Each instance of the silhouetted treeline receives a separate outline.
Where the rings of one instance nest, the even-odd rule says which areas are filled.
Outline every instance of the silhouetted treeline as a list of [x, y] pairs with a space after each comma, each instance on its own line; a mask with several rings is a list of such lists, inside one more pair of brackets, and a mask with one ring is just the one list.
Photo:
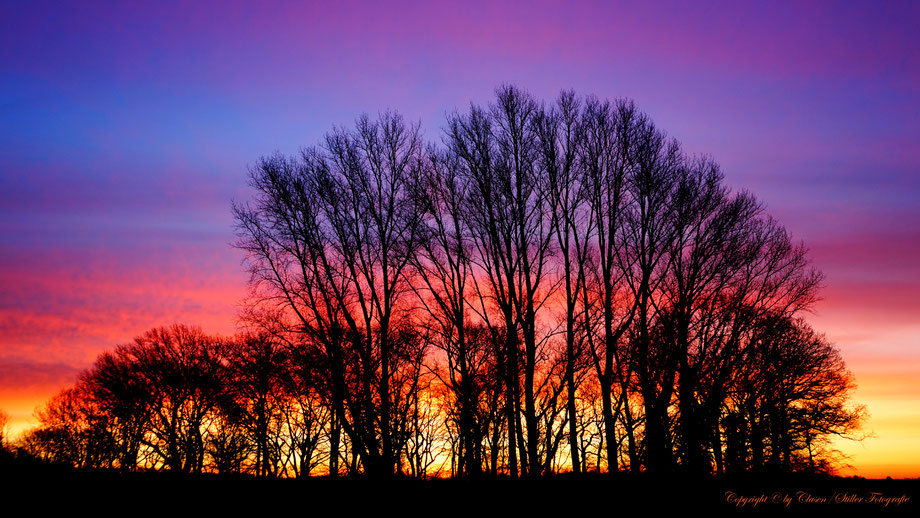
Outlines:
[[393, 113], [359, 118], [354, 129], [337, 128], [295, 158], [276, 155], [261, 159], [249, 172], [255, 198], [234, 206], [239, 247], [248, 253], [252, 292], [246, 317], [251, 334], [226, 340], [183, 326], [155, 329], [101, 357], [74, 388], [62, 392], [37, 413], [42, 424], [20, 443], [40, 456], [80, 466], [254, 473], [270, 477], [346, 473], [475, 476], [485, 473], [535, 477], [565, 471], [626, 471], [712, 473], [776, 470], [829, 471], [835, 459], [829, 439], [857, 431], [865, 409], [848, 405], [853, 382], [836, 349], [800, 317], [816, 301], [822, 276], [809, 263], [805, 251], [750, 193], [727, 189], [717, 163], [707, 157], [689, 157], [628, 100], [611, 102], [564, 92], [555, 103], [541, 104], [516, 87], [501, 87], [493, 103], [451, 114], [439, 144], [425, 143], [418, 128]]

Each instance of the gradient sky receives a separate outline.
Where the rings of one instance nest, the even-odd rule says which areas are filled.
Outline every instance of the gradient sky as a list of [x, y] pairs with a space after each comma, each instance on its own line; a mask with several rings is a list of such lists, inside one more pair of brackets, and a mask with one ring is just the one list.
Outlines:
[[549, 101], [564, 87], [605, 98], [630, 97], [690, 153], [709, 154], [722, 165], [729, 186], [752, 190], [790, 231], [809, 246], [814, 263], [827, 275], [822, 300], [808, 320], [839, 346], [860, 387], [853, 398], [873, 413], [865, 428], [876, 436], [858, 444], [840, 444], [862, 476], [920, 476], [920, 42], [920, 2], [662, 2], [635, 4], [608, 2], [369, 2], [365, 3], [301, 2], [8, 2], [0, 3], [0, 407], [11, 415], [15, 431], [34, 423], [33, 408], [68, 384], [102, 352], [153, 327], [178, 321], [203, 326], [208, 332], [233, 333], [247, 278], [233, 243], [230, 201], [247, 199], [246, 170], [261, 156], [277, 151], [289, 154], [314, 143], [334, 125], [349, 125], [360, 113], [394, 109], [421, 123], [428, 139], [439, 139], [447, 111], [490, 100], [497, 85], [512, 82]]

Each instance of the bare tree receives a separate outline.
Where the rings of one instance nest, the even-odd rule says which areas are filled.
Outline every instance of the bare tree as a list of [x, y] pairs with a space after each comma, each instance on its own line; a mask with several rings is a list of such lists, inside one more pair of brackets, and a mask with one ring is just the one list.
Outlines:
[[115, 451], [113, 437], [104, 417], [82, 386], [65, 388], [36, 410], [36, 416], [39, 422], [38, 428], [29, 431], [21, 441], [31, 454], [48, 461], [66, 464], [81, 468], [111, 468], [115, 460]]
[[[637, 128], [642, 116], [631, 102], [621, 101], [614, 104], [589, 97], [584, 110], [579, 160], [584, 176], [587, 202], [597, 229], [595, 239], [590, 241], [587, 272], [582, 278], [584, 298], [584, 322], [588, 345], [598, 378], [601, 397], [608, 471], [617, 471], [616, 414], [625, 400], [632, 375], [632, 367], [625, 342], [626, 333], [630, 330], [639, 299], [627, 284], [633, 261], [627, 254], [629, 241], [625, 229], [626, 212], [630, 201], [628, 179], [634, 168], [632, 149], [637, 138]], [[632, 429], [631, 415], [626, 407], [626, 428], [632, 469], [639, 470], [638, 448]], [[618, 390], [619, 396], [614, 399], [614, 390]]]
[[719, 341], [711, 329], [718, 328], [719, 306], [724, 295], [742, 270], [745, 258], [743, 252], [750, 221], [759, 215], [762, 207], [747, 193], [732, 196], [722, 184], [722, 175], [717, 165], [708, 159], [697, 159], [680, 169], [678, 182], [673, 198], [673, 221], [674, 235], [670, 244], [668, 277], [663, 290], [668, 309], [666, 317], [667, 339], [673, 341], [672, 349], [676, 357], [680, 424], [678, 450], [683, 468], [696, 472], [709, 472], [711, 468], [708, 453], [707, 428], [719, 425], [708, 421], [714, 416], [705, 414], [700, 403], [704, 390], [701, 385], [711, 376], [711, 356], [718, 351]]
[[[553, 232], [549, 209], [546, 175], [538, 160], [539, 149], [532, 130], [538, 107], [529, 95], [511, 85], [497, 89], [497, 100], [487, 111], [474, 106], [468, 116], [453, 115], [448, 122], [448, 146], [459, 156], [470, 179], [468, 215], [476, 252], [476, 261], [488, 290], [477, 281], [476, 285], [481, 303], [480, 316], [488, 321], [489, 301], [493, 302], [498, 310], [505, 332], [504, 378], [506, 386], [509, 468], [513, 476], [517, 476], [519, 459], [522, 473], [540, 474], [542, 464], [539, 453], [541, 439], [536, 407], [535, 380], [537, 374], [538, 350], [543, 341], [539, 335], [537, 313], [550, 291], [548, 271]], [[522, 409], [527, 436], [525, 443], [518, 417]], [[518, 458], [517, 446], [521, 446], [522, 458]], [[523, 373], [523, 395], [520, 378]]]
[[120, 347], [136, 366], [136, 374], [150, 392], [153, 403], [148, 432], [143, 442], [161, 462], [163, 467], [182, 472], [200, 472], [204, 468], [206, 452], [206, 429], [209, 422], [228, 400], [229, 377], [225, 365], [226, 351], [223, 343], [198, 328], [180, 325], [152, 329], [136, 338], [134, 343]]
[[156, 391], [147, 384], [148, 379], [141, 375], [138, 364], [129, 347], [120, 347], [111, 352], [105, 352], [98, 357], [94, 365], [80, 376], [79, 380], [105, 415], [109, 424], [113, 429], [118, 450], [118, 464], [122, 470], [131, 471], [136, 469], [141, 451], [153, 414], [157, 409]]
[[669, 139], [645, 115], [636, 115], [630, 130], [631, 138], [627, 148], [628, 173], [626, 178], [628, 198], [622, 221], [625, 245], [617, 250], [618, 269], [625, 273], [625, 282], [635, 303], [634, 329], [632, 333], [632, 342], [635, 349], [635, 370], [645, 413], [645, 432], [646, 468], [650, 471], [663, 471], [671, 465], [671, 452], [667, 436], [669, 426], [668, 409], [673, 394], [674, 356], [660, 336], [661, 330], [658, 316], [664, 306], [661, 302], [663, 284], [666, 279], [669, 247], [674, 235], [671, 212], [673, 206], [672, 200], [683, 158], [678, 143]]
[[535, 131], [540, 147], [540, 164], [547, 171], [548, 189], [548, 203], [559, 254], [558, 261], [561, 265], [565, 300], [565, 369], [564, 373], [570, 461], [574, 472], [579, 474], [582, 470], [579, 452], [576, 394], [578, 373], [583, 368], [586, 327], [582, 317], [587, 262], [590, 239], [595, 230], [594, 212], [588, 209], [588, 185], [578, 157], [584, 131], [580, 103], [573, 92], [562, 92], [554, 108], [540, 110], [535, 120]]
[[375, 122], [362, 116], [353, 131], [338, 129], [327, 135], [324, 148], [305, 149], [299, 161], [275, 157], [263, 160], [251, 173], [252, 185], [260, 194], [255, 206], [235, 205], [234, 212], [238, 220], [239, 246], [248, 252], [251, 270], [261, 303], [285, 311], [290, 320], [287, 328], [305, 334], [322, 347], [330, 370], [334, 419], [341, 423], [368, 473], [383, 477], [394, 471], [397, 458], [394, 446], [391, 383], [397, 350], [393, 343], [393, 322], [400, 319], [401, 302], [408, 287], [404, 271], [418, 244], [421, 216], [408, 188], [415, 177], [422, 149], [417, 126], [407, 126], [399, 115], [387, 113]]
[[838, 436], [860, 439], [866, 435], [859, 435], [860, 426], [866, 416], [865, 407], [849, 405], [848, 398], [855, 385], [838, 352], [823, 336], [816, 333], [804, 321], [777, 314], [764, 317], [760, 323], [760, 331], [745, 349], [745, 362], [740, 366], [742, 383], [736, 388], [734, 415], [746, 415], [746, 420], [734, 424], [731, 428], [734, 451], [731, 460], [735, 467], [758, 470], [766, 467], [775, 470], [833, 471], [835, 451], [827, 446], [828, 438]]
[[490, 349], [478, 346], [483, 342], [468, 338], [471, 275], [473, 266], [471, 262], [471, 235], [465, 212], [470, 189], [468, 177], [462, 174], [461, 165], [456, 154], [431, 147], [428, 152], [414, 194], [423, 213], [424, 224], [421, 228], [418, 252], [411, 259], [415, 281], [412, 285], [419, 299], [420, 307], [431, 320], [432, 328], [436, 331], [433, 343], [445, 352], [448, 370], [441, 379], [455, 397], [459, 412], [459, 462], [455, 472], [460, 475], [477, 476], [481, 470], [481, 442], [476, 418], [479, 401], [481, 371], [488, 361]]
[[373, 477], [501, 474], [536, 477], [565, 471], [684, 471], [695, 474], [741, 470], [828, 471], [834, 460], [830, 437], [858, 437], [865, 410], [848, 402], [855, 383], [836, 349], [800, 318], [815, 302], [822, 277], [809, 263], [806, 252], [750, 193], [730, 191], [713, 159], [689, 157], [628, 100], [609, 102], [564, 91], [552, 105], [541, 105], [519, 87], [502, 86], [491, 104], [448, 117], [443, 145], [424, 145], [418, 128], [392, 113], [358, 119], [353, 129], [336, 128], [297, 157], [264, 157], [249, 172], [254, 199], [234, 206], [239, 248], [246, 250], [252, 291], [244, 319], [252, 333], [228, 341], [188, 326], [158, 327], [102, 356], [72, 387], [39, 410], [40, 427], [24, 435], [22, 444], [41, 457], [84, 467], [256, 473], [265, 476], [367, 474]]
[[255, 473], [260, 476], [273, 476], [278, 474], [281, 457], [282, 409], [286, 395], [283, 390], [283, 383], [289, 363], [281, 343], [266, 334], [241, 336], [228, 342], [228, 364], [230, 371], [231, 394], [239, 410], [236, 416], [247, 432], [255, 447]]

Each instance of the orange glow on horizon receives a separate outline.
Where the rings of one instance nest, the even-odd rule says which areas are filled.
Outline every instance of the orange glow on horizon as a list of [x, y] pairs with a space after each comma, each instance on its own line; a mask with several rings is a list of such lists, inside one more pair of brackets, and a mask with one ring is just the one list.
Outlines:
[[[126, 279], [135, 275], [130, 269], [109, 284], [71, 278], [44, 279], [39, 290], [83, 291], [94, 290], [94, 305], [58, 313], [51, 307], [39, 314], [31, 314], [25, 309], [2, 309], [0, 316], [5, 323], [5, 348], [33, 367], [32, 372], [12, 371], [16, 365], [7, 365], [0, 386], [0, 407], [10, 415], [9, 431], [15, 436], [37, 424], [33, 416], [35, 409], [65, 387], [72, 386], [79, 371], [90, 366], [98, 354], [126, 342], [150, 327], [176, 322], [202, 326], [206, 332], [228, 334], [235, 332], [237, 306], [245, 292], [242, 272], [232, 271], [217, 272], [211, 282], [205, 283], [193, 278], [176, 279], [168, 286], [154, 276], [141, 276], [138, 283], [126, 284]], [[858, 388], [852, 396], [852, 403], [866, 405], [871, 415], [862, 429], [873, 434], [861, 442], [836, 440], [836, 447], [847, 456], [852, 467], [841, 474], [875, 478], [920, 478], [920, 389], [915, 374], [920, 371], [920, 355], [911, 348], [919, 335], [916, 326], [895, 326], [872, 319], [863, 325], [849, 317], [849, 302], [835, 296], [818, 304], [818, 313], [808, 318], [818, 331], [823, 331], [839, 347], [849, 368], [855, 375]], [[107, 297], [134, 300], [132, 308], [108, 308], [104, 303]], [[877, 346], [878, 339], [891, 345], [883, 350]], [[34, 346], [36, 353], [30, 357], [24, 354]]]

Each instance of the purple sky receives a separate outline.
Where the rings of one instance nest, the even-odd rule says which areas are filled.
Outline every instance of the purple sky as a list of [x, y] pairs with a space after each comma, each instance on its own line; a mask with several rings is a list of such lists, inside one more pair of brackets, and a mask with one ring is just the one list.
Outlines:
[[879, 437], [847, 450], [862, 475], [893, 471], [920, 476], [920, 318], [920, 2], [690, 2], [630, 4], [609, 2], [488, 2], [246, 3], [197, 1], [184, 3], [4, 2], [0, 9], [0, 403], [19, 427], [27, 425], [33, 407], [67, 384], [102, 351], [157, 325], [180, 321], [230, 333], [247, 280], [233, 242], [230, 199], [246, 199], [246, 166], [276, 150], [289, 154], [314, 143], [334, 125], [348, 125], [361, 113], [395, 109], [421, 124], [429, 139], [439, 139], [447, 111], [490, 100], [497, 85], [512, 82], [549, 101], [564, 87], [601, 97], [630, 97], [690, 153], [710, 153], [722, 166], [730, 186], [752, 190], [787, 228], [811, 248], [814, 263], [828, 275], [823, 299], [810, 320], [840, 347], [861, 388], [856, 396], [874, 413], [869, 425]]

